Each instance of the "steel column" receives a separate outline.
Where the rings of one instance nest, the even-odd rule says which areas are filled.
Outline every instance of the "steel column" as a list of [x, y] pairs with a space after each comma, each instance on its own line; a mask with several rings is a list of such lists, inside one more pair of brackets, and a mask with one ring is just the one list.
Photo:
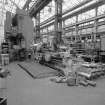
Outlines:
[[24, 9], [28, 8], [30, 3], [32, 0], [27, 0], [23, 8]]
[[39, 40], [40, 36], [40, 12], [38, 12], [35, 17], [36, 22], [34, 23], [36, 23], [35, 30], [36, 36], [36, 40], [38, 38]]
[[[94, 22], [94, 27], [93, 38], [94, 46], [94, 50], [96, 47], [96, 43], [97, 39], [96, 41], [97, 33], [97, 25], [98, 19], [95, 19]], [[95, 10], [95, 17], [97, 17], [98, 13], [97, 15], [98, 11], [98, 7], [96, 7]]]
[[62, 0], [55, 0], [55, 20], [54, 24], [55, 28], [55, 36], [57, 40], [57, 43], [61, 43], [62, 31]]
[[[78, 25], [76, 24], [75, 27], [76, 35], [78, 35]], [[76, 23], [79, 23], [78, 22], [78, 14], [76, 17]]]
[[[92, 34], [92, 40], [94, 44], [94, 49], [95, 47], [95, 45], [97, 33], [97, 25], [98, 19], [94, 19], [94, 26]], [[98, 9], [96, 6], [95, 11], [95, 17], [97, 17]]]
[[62, 28], [63, 31], [62, 33], [64, 37], [65, 33], [65, 21], [62, 22], [63, 26], [63, 30]]

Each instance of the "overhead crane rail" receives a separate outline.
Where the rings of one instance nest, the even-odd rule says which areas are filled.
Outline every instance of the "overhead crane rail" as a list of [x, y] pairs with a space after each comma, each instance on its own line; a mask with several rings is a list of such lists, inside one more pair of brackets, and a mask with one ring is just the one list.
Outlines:
[[[65, 16], [62, 16], [62, 19], [63, 21], [73, 16], [80, 14], [82, 10], [82, 13], [87, 11], [88, 10], [94, 9], [95, 7], [100, 6], [104, 4], [105, 4], [105, 2], [102, 1], [104, 0], [100, 0], [94, 3], [92, 3], [92, 4], [80, 9], [69, 14]], [[46, 20], [40, 24], [41, 28], [52, 25], [54, 24], [53, 20], [56, 18], [53, 16], [52, 17]], [[78, 23], [79, 24], [88, 22], [93, 20], [95, 18], [92, 18]], [[103, 14], [102, 16], [99, 16], [95, 19], [99, 19], [105, 17]], [[64, 13], [61, 15], [66, 15]], [[69, 11], [70, 11], [70, 10], [69, 9]], [[52, 21], [52, 22], [51, 23], [51, 21]], [[49, 22], [50, 22], [50, 23], [49, 24]], [[47, 24], [47, 25], [46, 26], [46, 24]]]
[[[62, 13], [62, 15], [64, 15], [80, 7], [90, 2], [92, 0], [87, 0], [77, 5], [72, 8], [71, 8], [68, 10]], [[54, 20], [55, 17], [53, 15], [52, 17], [48, 19], [41, 23], [41, 26], [47, 22], [49, 22], [53, 20]]]
[[[74, 10], [92, 1], [93, 0], [87, 0], [83, 2], [68, 10], [63, 13], [62, 12], [63, 18], [63, 20], [65, 20], [69, 18], [74, 15], [79, 14], [81, 11], [84, 12], [88, 10], [92, 9], [103, 4], [104, 2], [105, 4], [104, 0], [98, 0], [98, 1], [94, 3], [89, 5], [89, 6], [82, 8], [82, 11], [81, 9], [70, 14], [66, 15], [68, 13], [69, 13]], [[37, 0], [35, 4], [30, 8], [29, 13], [31, 17], [35, 16], [38, 12], [46, 6], [51, 0]], [[52, 20], [53, 21], [55, 18], [55, 16], [52, 16], [52, 17], [46, 20], [39, 25], [42, 26], [44, 25], [47, 24], [47, 25], [48, 26], [54, 23], [54, 22], [51, 22]], [[32, 0], [28, 0], [23, 8], [24, 10], [27, 6], [31, 1]], [[50, 23], [49, 22], [51, 23], [49, 24], [46, 23]], [[67, 16], [64, 16], [65, 15]]]

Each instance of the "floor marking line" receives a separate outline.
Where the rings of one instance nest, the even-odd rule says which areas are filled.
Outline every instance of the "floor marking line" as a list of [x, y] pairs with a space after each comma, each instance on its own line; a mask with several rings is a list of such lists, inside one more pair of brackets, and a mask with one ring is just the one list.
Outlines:
[[30, 70], [28, 70], [20, 64], [16, 64], [27, 73], [34, 79], [36, 79], [36, 78], [33, 74], [28, 71]]

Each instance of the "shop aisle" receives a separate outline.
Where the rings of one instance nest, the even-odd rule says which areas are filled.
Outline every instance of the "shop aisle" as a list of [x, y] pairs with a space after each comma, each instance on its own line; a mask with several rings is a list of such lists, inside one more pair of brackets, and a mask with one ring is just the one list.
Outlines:
[[[11, 72], [11, 76], [8, 77], [7, 84], [7, 92], [8, 100], [7, 98], [8, 105], [105, 105], [105, 80], [102, 80], [98, 81], [97, 86], [96, 88], [90, 87], [84, 88], [86, 87], [69, 87], [64, 84], [58, 84], [51, 82], [50, 81], [48, 78], [40, 79], [34, 79], [28, 74], [20, 68], [17, 64], [18, 63], [12, 63], [7, 67]], [[40, 65], [35, 64], [37, 69]], [[44, 67], [40, 67], [40, 70], [44, 69], [42, 68]]]

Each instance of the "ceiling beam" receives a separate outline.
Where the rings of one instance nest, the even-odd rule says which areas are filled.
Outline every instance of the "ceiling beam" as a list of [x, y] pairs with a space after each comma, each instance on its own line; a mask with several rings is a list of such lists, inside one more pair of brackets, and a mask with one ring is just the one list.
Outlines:
[[27, 0], [24, 6], [23, 5], [23, 9], [26, 9], [29, 5], [29, 3], [33, 0]]
[[[93, 21], [93, 20], [102, 19], [100, 18], [105, 18], [105, 14], [95, 17], [84, 20], [75, 24], [75, 23], [71, 25], [65, 27], [65, 28], [70, 27], [81, 24]], [[43, 28], [54, 24], [54, 22], [50, 22], [52, 23], [47, 23], [41, 26], [41, 29], [43, 29]], [[70, 17], [75, 14], [74, 12], [74, 14], [70, 14], [70, 15], [63, 17], [63, 21], [64, 20]], [[90, 8], [89, 6], [88, 8]], [[79, 13], [78, 11], [77, 13]], [[99, 5], [99, 4], [98, 3], [98, 5]], [[95, 4], [95, 6], [96, 6], [96, 5]], [[85, 10], [85, 9], [84, 8], [84, 10]]]
[[64, 16], [63, 20], [65, 20], [69, 18], [77, 15], [85, 12], [93, 9], [102, 5], [103, 5], [103, 4], [102, 0], [100, 0], [95, 3], [93, 3], [87, 6], [77, 10], [78, 11], [75, 11], [65, 16]]
[[[71, 8], [68, 10], [62, 13], [64, 14], [61, 15], [64, 15], [80, 7], [92, 1], [93, 0], [86, 0], [86, 1], [81, 3], [77, 5], [72, 8]], [[55, 16], [52, 16], [52, 17], [48, 19], [41, 23], [41, 25], [42, 25], [49, 22], [55, 18]]]
[[10, 0], [11, 2], [12, 4], [13, 2], [13, 6], [14, 5], [19, 9], [21, 8], [14, 2], [16, 1]]
[[[94, 27], [94, 24], [88, 24], [90, 25], [80, 26], [78, 28], [79, 30], [83, 29], [92, 28]], [[75, 28], [73, 28], [69, 27], [68, 29], [64, 28], [62, 29], [65, 29], [66, 34], [67, 33], [75, 30]], [[54, 34], [54, 31], [52, 31], [48, 32], [47, 33], [45, 32], [41, 33], [41, 35], [50, 34]], [[100, 26], [105, 25], [105, 22], [98, 22], [97, 26]], [[80, 33], [79, 35], [81, 35]], [[89, 35], [90, 35], [90, 34], [89, 33]]]
[[[103, 1], [103, 0], [99, 0], [99, 1], [88, 6], [85, 7], [70, 14], [66, 15], [67, 13], [71, 12], [76, 9], [70, 9], [70, 10], [67, 10], [68, 12], [64, 12], [62, 15], [66, 15], [66, 16], [63, 17], [63, 20], [65, 20], [73, 16], [80, 14], [81, 12], [83, 13], [83, 12], [86, 12], [87, 10], [90, 10], [98, 6], [100, 6], [100, 5], [105, 4]], [[52, 17], [44, 21], [44, 22], [41, 23], [40, 26], [42, 26], [50, 22], [51, 21], [55, 19], [55, 16], [53, 16]], [[79, 6], [78, 6], [79, 9]], [[82, 7], [80, 6], [80, 7]], [[50, 24], [52, 24], [50, 23]], [[74, 7], [75, 8], [75, 7]], [[76, 8], [77, 9], [77, 8]]]
[[70, 9], [64, 12], [63, 15], [76, 9], [92, 1], [93, 0], [88, 0], [84, 1]]
[[44, 8], [51, 0], [38, 0], [38, 2], [36, 3], [30, 8], [29, 13], [31, 17], [35, 16], [38, 12]]

